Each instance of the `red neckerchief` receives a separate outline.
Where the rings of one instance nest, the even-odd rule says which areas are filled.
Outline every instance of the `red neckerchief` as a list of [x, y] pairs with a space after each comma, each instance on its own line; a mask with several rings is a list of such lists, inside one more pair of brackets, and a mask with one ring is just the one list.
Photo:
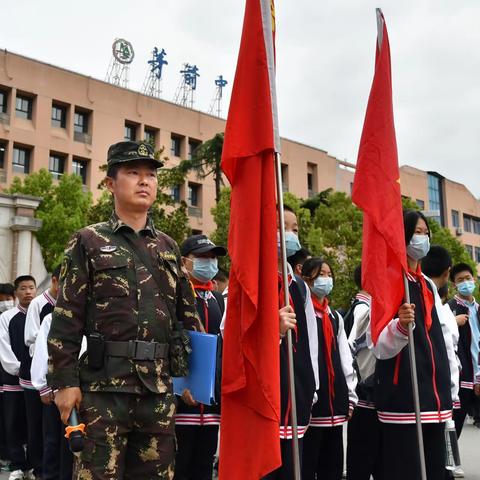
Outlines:
[[[214, 287], [213, 282], [211, 281], [204, 283], [199, 282], [192, 278], [192, 284], [195, 291], [212, 291]], [[208, 334], [209, 325], [208, 302], [205, 298], [202, 298], [205, 321], [205, 330]], [[196, 299], [200, 296], [196, 295]]]
[[313, 294], [312, 297], [312, 301], [316, 314], [321, 317], [324, 340], [326, 355], [327, 374], [328, 378], [330, 410], [333, 417], [333, 399], [335, 395], [334, 383], [335, 377], [335, 373], [333, 364], [332, 353], [333, 348], [336, 348], [336, 344], [334, 340], [334, 332], [332, 323], [330, 319], [328, 305], [328, 299], [325, 297], [322, 304]]
[[408, 273], [417, 280], [420, 285], [423, 299], [423, 307], [425, 322], [426, 327], [428, 332], [430, 330], [432, 323], [432, 317], [431, 313], [434, 305], [434, 297], [432, 291], [428, 287], [425, 278], [422, 273], [420, 263], [418, 264], [416, 273], [409, 269]]

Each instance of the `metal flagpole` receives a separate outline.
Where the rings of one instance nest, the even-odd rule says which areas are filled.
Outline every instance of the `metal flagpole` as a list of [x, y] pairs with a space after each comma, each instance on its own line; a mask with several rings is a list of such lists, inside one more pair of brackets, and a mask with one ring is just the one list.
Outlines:
[[[294, 480], [300, 480], [300, 465], [296, 401], [295, 390], [293, 351], [293, 342], [291, 328], [287, 332], [287, 339], [289, 378], [289, 390], [291, 409], [292, 437], [293, 464], [294, 466]], [[282, 177], [280, 153], [275, 152], [275, 163], [277, 199], [280, 237], [280, 254], [282, 270], [281, 272], [283, 280], [284, 290], [284, 305], [289, 306], [289, 298], [287, 261], [285, 241], [284, 208], [283, 200]]]
[[[424, 447], [421, 417], [418, 382], [414, 341], [413, 330], [413, 323], [408, 324], [409, 355], [411, 375], [412, 386], [415, 414], [419, 454], [421, 476], [422, 480], [427, 480]], [[407, 276], [404, 271], [405, 301], [406, 303], [410, 304], [410, 296]]]

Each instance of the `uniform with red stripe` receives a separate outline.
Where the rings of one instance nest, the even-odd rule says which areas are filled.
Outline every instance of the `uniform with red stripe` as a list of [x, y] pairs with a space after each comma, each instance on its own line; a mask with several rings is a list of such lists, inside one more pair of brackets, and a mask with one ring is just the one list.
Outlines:
[[[220, 419], [220, 405], [189, 404], [190, 400], [182, 396], [178, 401], [175, 423], [178, 448], [176, 457], [175, 474], [175, 480], [211, 480], [213, 471], [214, 456], [217, 448]], [[224, 299], [220, 293], [212, 290], [214, 286], [212, 280], [218, 271], [218, 256], [225, 256], [227, 252], [225, 248], [215, 245], [206, 235], [193, 235], [186, 239], [181, 246], [182, 259], [195, 292], [195, 302], [196, 308], [206, 333], [220, 336], [220, 327], [225, 308]]]

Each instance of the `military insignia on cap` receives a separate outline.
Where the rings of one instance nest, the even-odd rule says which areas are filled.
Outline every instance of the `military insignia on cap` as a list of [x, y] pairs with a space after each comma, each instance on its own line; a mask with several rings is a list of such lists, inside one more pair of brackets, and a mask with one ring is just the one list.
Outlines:
[[116, 251], [117, 250], [117, 246], [112, 245], [108, 245], [100, 248], [100, 251], [103, 253], [112, 253]]
[[148, 157], [150, 156], [149, 152], [147, 148], [144, 144], [141, 144], [138, 149], [137, 152], [139, 156], [144, 157]]

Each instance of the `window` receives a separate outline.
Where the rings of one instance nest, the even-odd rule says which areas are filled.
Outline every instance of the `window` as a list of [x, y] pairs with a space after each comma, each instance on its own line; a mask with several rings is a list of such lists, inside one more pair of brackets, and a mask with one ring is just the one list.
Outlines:
[[7, 143], [4, 141], [0, 141], [0, 169], [5, 169], [5, 161], [7, 149]]
[[8, 103], [8, 92], [3, 90], [0, 90], [0, 113], [7, 113]]
[[54, 153], [50, 153], [49, 162], [49, 170], [55, 180], [59, 180], [64, 172], [65, 162], [65, 156], [60, 154]]
[[89, 124], [88, 126], [89, 115], [87, 112], [81, 111], [76, 110], [74, 114], [74, 132], [84, 134], [88, 133], [88, 132]]
[[452, 215], [452, 226], [456, 228], [460, 226], [460, 219], [459, 212], [455, 210], [453, 210], [451, 211]]
[[27, 174], [29, 173], [30, 159], [30, 150], [25, 148], [19, 147], [14, 146], [13, 153], [13, 171], [16, 173], [22, 173]]
[[428, 184], [429, 206], [430, 211], [438, 212], [438, 214], [430, 217], [436, 220], [439, 224], [443, 226], [442, 203], [442, 198], [441, 179], [436, 175], [428, 173]]
[[467, 232], [472, 232], [472, 221], [470, 216], [464, 215], [464, 231]]
[[288, 192], [289, 191], [288, 184], [289, 186], [288, 169], [288, 165], [284, 164], [281, 164], [282, 185], [282, 189], [284, 192]]
[[318, 175], [317, 174], [317, 165], [309, 163], [307, 165], [307, 190], [308, 196], [309, 198], [314, 196], [317, 192]]
[[150, 144], [151, 146], [155, 148], [156, 144], [156, 132], [154, 129], [146, 128], [145, 129], [144, 134], [144, 138], [146, 142]]
[[86, 160], [82, 160], [77, 158], [74, 158], [72, 162], [72, 173], [78, 175], [82, 178], [82, 184], [86, 186], [87, 180], [87, 171], [88, 163]]
[[425, 208], [425, 203], [424, 201], [420, 199], [416, 199], [416, 202], [417, 206], [421, 209], [419, 210], [424, 210]]
[[124, 139], [126, 140], [135, 141], [136, 139], [136, 132], [137, 128], [135, 124], [125, 123], [124, 132]]
[[16, 100], [16, 116], [20, 118], [28, 119], [32, 119], [32, 111], [33, 99], [22, 95], [17, 95]]
[[188, 186], [188, 205], [194, 207], [198, 207], [199, 205], [200, 185], [191, 183], [189, 183]]
[[476, 218], [474, 218], [472, 219], [473, 223], [473, 232], [476, 234], [480, 234], [480, 219]]
[[474, 249], [475, 255], [475, 259], [476, 263], [480, 263], [480, 249], [479, 247], [475, 247]]
[[188, 145], [188, 159], [190, 159], [191, 161], [194, 152], [201, 144], [201, 142], [196, 140], [190, 139]]
[[180, 137], [173, 135], [171, 137], [171, 155], [173, 156], [180, 157], [181, 151], [181, 137]]
[[178, 203], [181, 201], [181, 192], [180, 185], [175, 185], [171, 190], [171, 195], [173, 200]]
[[465, 245], [465, 247], [470, 257], [473, 258], [473, 247], [470, 245]]
[[62, 106], [58, 104], [52, 104], [51, 124], [53, 127], [60, 128], [66, 128], [66, 116], [67, 110], [65, 106]]

